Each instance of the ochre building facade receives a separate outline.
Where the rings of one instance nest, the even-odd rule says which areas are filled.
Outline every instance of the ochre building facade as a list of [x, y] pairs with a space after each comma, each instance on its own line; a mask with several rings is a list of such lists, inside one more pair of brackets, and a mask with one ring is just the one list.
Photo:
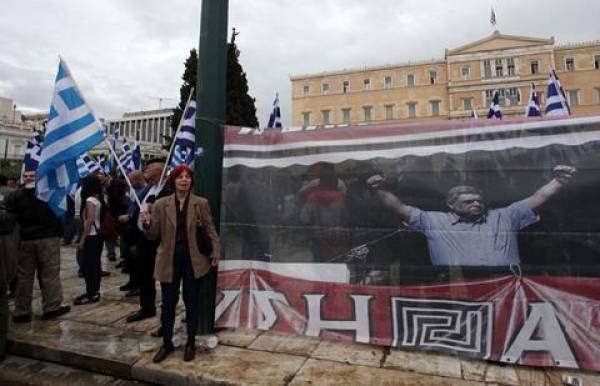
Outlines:
[[600, 41], [555, 45], [554, 38], [544, 39], [500, 34], [496, 31], [491, 35], [478, 41], [450, 50], [446, 50], [444, 59], [420, 62], [292, 76], [292, 126], [311, 126], [372, 123], [389, 121], [469, 118], [473, 109], [481, 116], [487, 114], [491, 100], [495, 92], [499, 92], [503, 115], [523, 115], [527, 106], [532, 82], [535, 84], [543, 110], [550, 68], [556, 69], [573, 114], [600, 113]]

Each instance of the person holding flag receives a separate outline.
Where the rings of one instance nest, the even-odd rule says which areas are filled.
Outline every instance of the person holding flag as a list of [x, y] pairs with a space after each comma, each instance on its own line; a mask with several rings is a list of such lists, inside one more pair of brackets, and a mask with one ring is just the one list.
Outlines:
[[535, 89], [535, 85], [532, 81], [531, 85], [531, 89], [528, 106], [526, 110], [526, 114], [524, 114], [528, 117], [537, 117], [541, 116], [541, 112], [540, 110], [538, 97], [537, 93]]
[[493, 98], [488, 114], [487, 118], [490, 119], [502, 119], [502, 114], [499, 102], [499, 95], [498, 91], [496, 91]]

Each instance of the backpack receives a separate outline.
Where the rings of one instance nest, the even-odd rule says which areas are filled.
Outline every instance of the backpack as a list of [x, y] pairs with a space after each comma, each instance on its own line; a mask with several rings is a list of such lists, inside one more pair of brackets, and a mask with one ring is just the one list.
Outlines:
[[115, 242], [118, 238], [117, 226], [113, 217], [107, 207], [101, 216], [100, 221], [100, 229], [97, 228], [95, 221], [94, 220], [93, 225], [101, 239], [105, 242]]

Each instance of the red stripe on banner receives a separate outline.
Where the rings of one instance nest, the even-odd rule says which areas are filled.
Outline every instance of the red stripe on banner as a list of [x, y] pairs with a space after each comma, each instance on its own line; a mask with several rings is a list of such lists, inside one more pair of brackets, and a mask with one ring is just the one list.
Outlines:
[[361, 342], [412, 349], [451, 352], [468, 357], [528, 365], [600, 370], [600, 306], [600, 278], [555, 277], [534, 276], [521, 278], [509, 276], [448, 283], [398, 286], [367, 286], [308, 281], [278, 275], [262, 270], [232, 270], [219, 272], [219, 289], [217, 313], [217, 324], [221, 327], [255, 328], [341, 340]]

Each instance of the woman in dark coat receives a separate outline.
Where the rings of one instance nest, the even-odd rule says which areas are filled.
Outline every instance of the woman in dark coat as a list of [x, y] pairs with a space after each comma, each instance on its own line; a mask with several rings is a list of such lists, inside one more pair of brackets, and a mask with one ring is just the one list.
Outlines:
[[[157, 251], [154, 276], [161, 284], [162, 301], [161, 310], [161, 322], [163, 329], [163, 345], [152, 360], [156, 363], [163, 361], [173, 350], [172, 339], [176, 305], [178, 301], [180, 284], [183, 280], [183, 298], [186, 310], [187, 338], [183, 359], [190, 362], [195, 356], [195, 339], [198, 323], [198, 279], [208, 273], [211, 267], [218, 264], [220, 253], [219, 239], [214, 227], [207, 199], [192, 194], [193, 172], [187, 165], [180, 165], [171, 172], [170, 179], [176, 193], [156, 201], [150, 210], [139, 213], [146, 233], [149, 239], [160, 239], [160, 244]], [[208, 257], [205, 250], [203, 254], [198, 247], [197, 234], [206, 235], [206, 241], [211, 250]], [[204, 232], [197, 232], [200, 227], [204, 228]]]

